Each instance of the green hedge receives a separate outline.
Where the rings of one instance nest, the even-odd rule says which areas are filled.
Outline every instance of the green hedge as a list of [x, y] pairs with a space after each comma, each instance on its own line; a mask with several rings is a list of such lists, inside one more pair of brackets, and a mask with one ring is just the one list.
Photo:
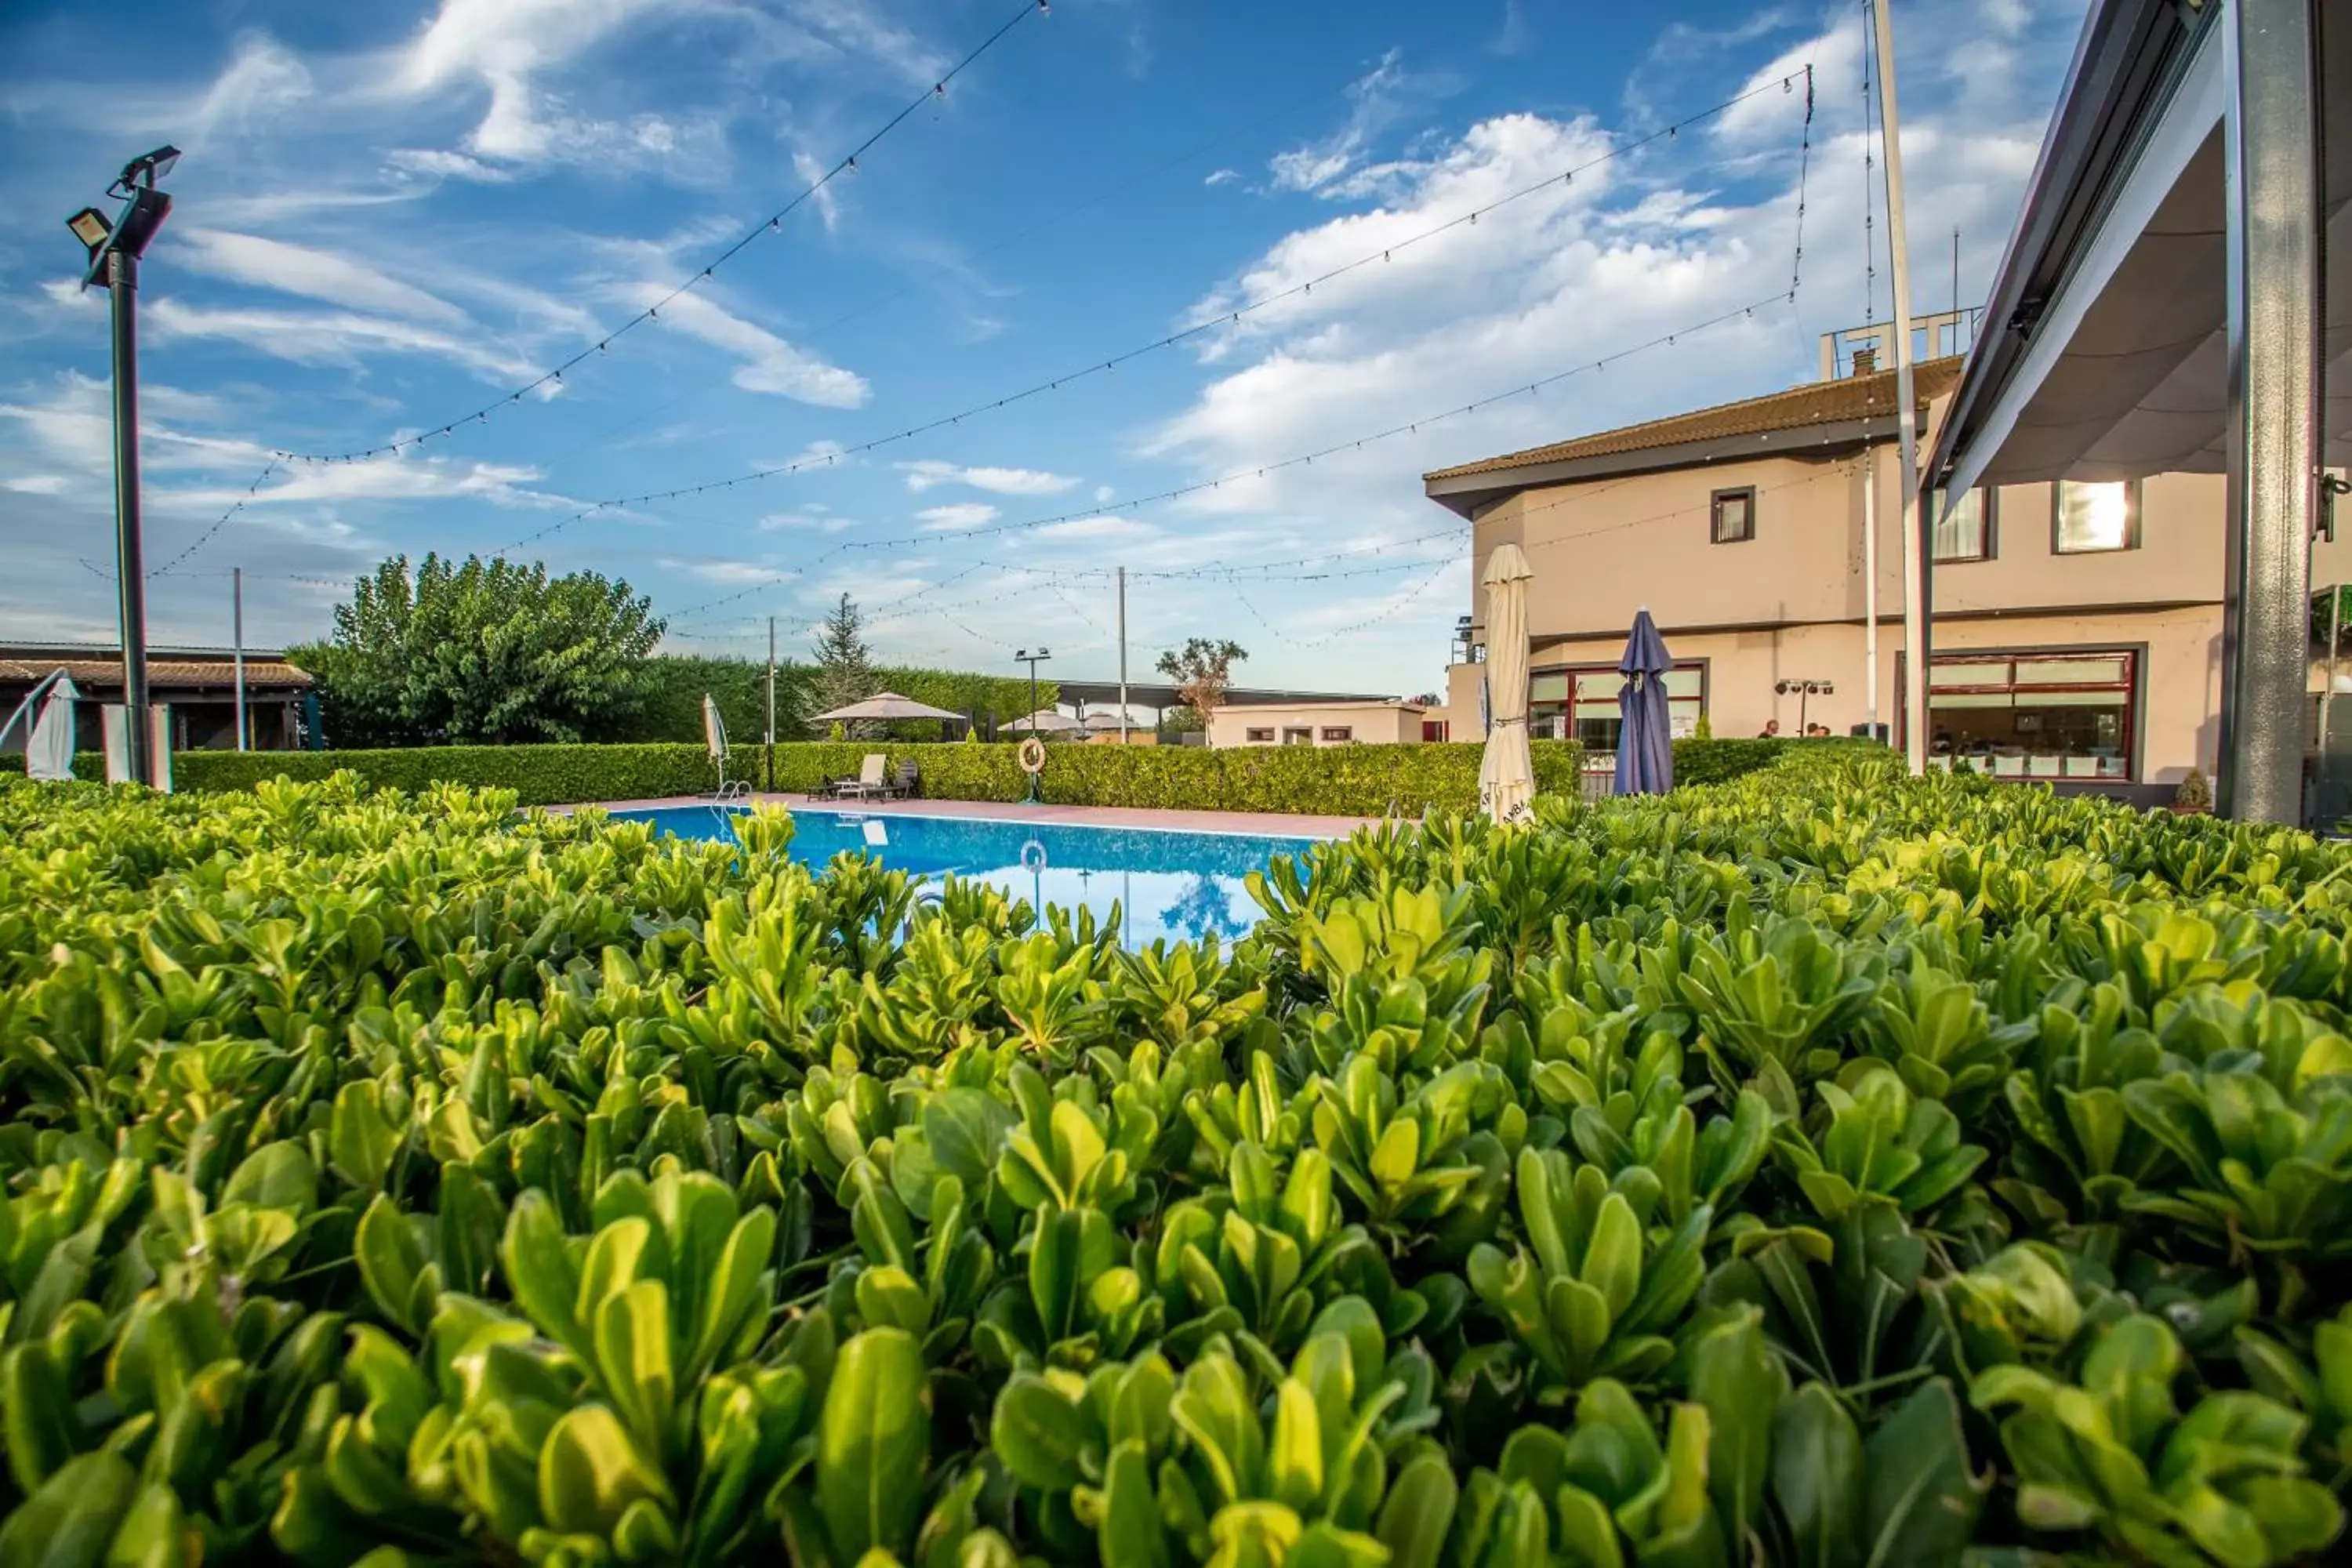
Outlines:
[[[1185, 746], [1128, 747], [1064, 743], [1050, 746], [1041, 790], [1049, 804], [1355, 816], [1416, 815], [1428, 806], [1469, 810], [1477, 805], [1481, 747], [1475, 743], [1214, 749]], [[776, 749], [775, 788], [797, 793], [857, 772], [866, 754], [880, 750], [895, 767], [906, 757], [919, 764], [924, 796], [940, 799], [1016, 801], [1025, 791], [1013, 744], [871, 745], [855, 742], [781, 744]], [[1575, 790], [1580, 750], [1573, 742], [1532, 742], [1538, 790], [1564, 794]]]
[[[195, 794], [249, 790], [258, 782], [283, 776], [302, 782], [320, 780], [343, 768], [359, 773], [374, 787], [415, 791], [438, 783], [513, 789], [525, 805], [666, 797], [710, 791], [716, 776], [702, 745], [650, 743], [629, 745], [559, 744], [284, 752], [188, 751], [173, 756], [173, 784], [179, 792]], [[79, 752], [74, 765], [77, 777], [101, 783], [106, 773], [102, 753]], [[737, 752], [729, 771], [753, 783], [759, 748]], [[9, 772], [22, 772], [22, 757], [5, 758]]]
[[1884, 753], [1887, 748], [1867, 739], [1844, 737], [1819, 738], [1761, 737], [1677, 740], [1673, 744], [1675, 782], [1678, 786], [1722, 784], [1746, 776], [1796, 751]]
[[[1394, 811], [1412, 816], [1430, 807], [1468, 810], [1477, 805], [1480, 745], [1463, 742], [1390, 746], [1211, 748], [1055, 744], [1042, 778], [1048, 804], [1370, 816]], [[377, 786], [415, 790], [438, 782], [512, 788], [528, 805], [689, 795], [711, 789], [713, 772], [700, 745], [649, 743], [632, 745], [550, 745], [267, 752], [188, 752], [173, 757], [175, 786], [187, 793], [240, 790], [281, 775], [309, 782], [348, 767]], [[919, 764], [922, 795], [936, 799], [1016, 802], [1026, 790], [1014, 743], [788, 742], [774, 747], [774, 789], [799, 794], [858, 773], [865, 756], [878, 750], [896, 766], [908, 757]], [[1580, 751], [1572, 742], [1538, 741], [1532, 743], [1538, 785], [1544, 794], [1574, 791]], [[737, 750], [730, 772], [765, 788], [758, 745]], [[79, 776], [103, 779], [103, 758], [85, 752], [76, 758]]]

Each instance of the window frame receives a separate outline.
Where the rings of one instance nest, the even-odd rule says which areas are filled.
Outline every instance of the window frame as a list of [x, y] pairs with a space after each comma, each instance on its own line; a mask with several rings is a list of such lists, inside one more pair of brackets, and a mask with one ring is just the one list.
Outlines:
[[1271, 744], [1275, 742], [1276, 730], [1270, 726], [1244, 726], [1244, 744]]
[[[1971, 493], [1980, 497], [1981, 517], [1979, 540], [1979, 553], [1947, 555], [1937, 552], [1932, 559], [1935, 566], [1977, 563], [1998, 559], [1999, 491], [1997, 487], [1980, 485], [1971, 488]], [[1937, 512], [1939, 521], [1948, 487], [1937, 487], [1932, 493], [1937, 499]], [[2056, 502], [2053, 492], [2053, 530], [2054, 546], [2057, 521]]]
[[[2051, 491], [2051, 553], [2055, 556], [2101, 555], [2124, 552], [2142, 547], [2143, 481], [2137, 479], [2116, 481], [2053, 481]], [[2071, 484], [2083, 485], [2115, 483], [2124, 486], [2126, 500], [2126, 538], [2122, 544], [2066, 547], [2062, 539], [2065, 489]]]
[[[1716, 489], [1711, 493], [1709, 510], [1711, 544], [1720, 544], [1752, 542], [1756, 539], [1758, 487], [1751, 485]], [[1727, 535], [1724, 530], [1725, 504], [1735, 500], [1744, 502], [1744, 519], [1741, 531]]]
[[1296, 745], [1312, 745], [1314, 742], [1314, 726], [1303, 726], [1288, 725], [1282, 727], [1282, 734], [1279, 744], [1286, 746]]
[[[2115, 657], [2127, 661], [2123, 682], [2037, 682], [2024, 689], [2028, 692], [2121, 691], [2123, 698], [2123, 738], [2119, 749], [2126, 770], [2120, 776], [2098, 777], [2031, 775], [2014, 782], [2057, 783], [2106, 786], [2144, 784], [2147, 765], [2143, 752], [2147, 728], [2148, 643], [2122, 642], [2072, 645], [2030, 645], [1958, 649], [1931, 654], [1927, 710], [1932, 723], [1937, 694], [1966, 695], [2000, 691], [2015, 695], [2019, 689], [2012, 675], [2015, 663]], [[1975, 664], [2011, 666], [2011, 678], [2004, 682], [1937, 685], [1935, 671]], [[1893, 732], [1896, 749], [1906, 746], [1906, 716], [1898, 703]], [[1905, 655], [1896, 651], [1895, 682], [1899, 691], [1905, 678]], [[1990, 774], [2008, 782], [2015, 775]]]
[[1318, 726], [1318, 742], [1324, 744], [1350, 743], [1354, 741], [1352, 725], [1343, 726]]
[[[1614, 664], [1579, 663], [1542, 666], [1529, 670], [1531, 736], [1546, 736], [1549, 732], [1537, 726], [1556, 717], [1560, 721], [1567, 738], [1575, 739], [1575, 705], [1578, 678], [1584, 676], [1598, 676], [1622, 682], [1622, 676]], [[1698, 716], [1704, 718], [1712, 712], [1712, 660], [1710, 656], [1675, 659], [1675, 671], [1696, 670], [1699, 677]], [[1565, 696], [1557, 700], [1535, 700], [1533, 694], [1535, 683], [1540, 677], [1565, 677]], [[1538, 706], [1558, 710], [1557, 714], [1536, 715]]]

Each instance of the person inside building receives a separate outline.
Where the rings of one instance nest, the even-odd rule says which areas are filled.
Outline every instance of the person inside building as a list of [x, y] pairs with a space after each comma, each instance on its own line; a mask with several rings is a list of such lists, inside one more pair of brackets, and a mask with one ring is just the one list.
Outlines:
[[1769, 720], [1760, 732], [1758, 738], [1777, 738], [1780, 732], [1780, 726], [1777, 719]]

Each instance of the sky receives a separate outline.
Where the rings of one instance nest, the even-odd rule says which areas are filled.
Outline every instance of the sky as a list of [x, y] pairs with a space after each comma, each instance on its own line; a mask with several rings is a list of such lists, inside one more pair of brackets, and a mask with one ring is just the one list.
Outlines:
[[[1820, 334], [1889, 312], [1885, 213], [1865, 174], [1864, 14], [1860, 4], [1583, 5], [1562, 0], [408, 0], [332, 7], [304, 0], [130, 0], [108, 8], [14, 0], [0, 23], [0, 641], [117, 638], [106, 295], [80, 289], [81, 252], [61, 222], [149, 147], [178, 145], [172, 217], [142, 264], [140, 321], [149, 636], [157, 644], [226, 645], [238, 567], [250, 646], [320, 638], [354, 577], [391, 554], [497, 555], [625, 580], [667, 620], [667, 650], [765, 657], [770, 616], [787, 656], [841, 593], [858, 600], [881, 658], [1012, 673], [1020, 648], [1051, 647], [1045, 676], [1107, 680], [1118, 673], [1115, 568], [1124, 567], [1130, 672], [1193, 635], [1241, 643], [1241, 682], [1396, 696], [1437, 690], [1473, 577], [1465, 524], [1423, 494], [1423, 471], [1810, 380]], [[2084, 0], [1904, 0], [1894, 14], [1916, 311], [1978, 301], [1999, 262], [2081, 23]]]

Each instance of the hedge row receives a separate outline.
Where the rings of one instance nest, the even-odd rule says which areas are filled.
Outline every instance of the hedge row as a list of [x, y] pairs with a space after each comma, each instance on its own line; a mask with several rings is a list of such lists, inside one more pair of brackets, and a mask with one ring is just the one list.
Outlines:
[[[1482, 748], [1472, 742], [1391, 746], [1248, 748], [1052, 746], [1042, 780], [1048, 804], [1359, 816], [1475, 807]], [[242, 790], [280, 775], [310, 782], [348, 767], [378, 786], [415, 790], [437, 782], [514, 789], [525, 805], [653, 798], [708, 792], [715, 778], [706, 753], [698, 745], [650, 743], [633, 745], [551, 745], [294, 752], [184, 752], [173, 758], [175, 786], [189, 793]], [[1026, 790], [1014, 743], [789, 742], [773, 747], [773, 788], [797, 794], [857, 773], [869, 752], [919, 763], [922, 795], [936, 799], [1014, 801]], [[1575, 789], [1580, 749], [1571, 742], [1538, 741], [1532, 747], [1539, 791], [1564, 794]], [[730, 773], [766, 788], [760, 746], [737, 751]], [[77, 758], [78, 775], [103, 779], [103, 759], [88, 752]]]

